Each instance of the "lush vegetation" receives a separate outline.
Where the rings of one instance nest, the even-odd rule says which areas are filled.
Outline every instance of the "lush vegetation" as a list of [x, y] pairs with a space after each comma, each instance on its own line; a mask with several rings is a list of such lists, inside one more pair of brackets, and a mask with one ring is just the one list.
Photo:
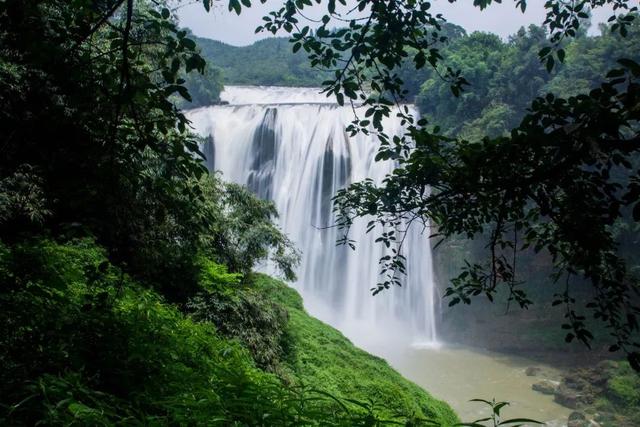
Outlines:
[[[448, 426], [458, 420], [448, 407], [402, 379], [383, 362], [358, 351], [338, 333], [306, 316], [297, 298], [281, 284], [253, 273], [255, 263], [270, 260], [286, 278], [293, 278], [298, 254], [273, 222], [277, 214], [272, 203], [258, 199], [243, 187], [225, 183], [207, 172], [197, 137], [190, 133], [178, 99], [197, 101], [198, 90], [191, 95], [186, 87], [205, 81], [203, 100], [220, 89], [204, 77], [189, 77], [208, 70], [195, 42], [177, 26], [171, 11], [160, 2], [124, 0], [35, 1], [11, 0], [0, 2], [0, 85], [2, 142], [0, 164], [0, 411], [1, 425], [364, 425], [437, 423]], [[311, 345], [318, 350], [322, 336], [331, 336], [345, 358], [353, 362], [317, 377], [313, 366], [299, 362], [298, 346]], [[313, 356], [323, 366], [336, 362], [337, 351], [330, 348]], [[364, 379], [363, 385], [345, 382], [347, 370], [354, 380]], [[272, 298], [268, 293], [289, 293], [285, 301]], [[316, 338], [308, 336], [307, 325], [312, 325]]]
[[[88, 425], [290, 425], [309, 424], [352, 425], [383, 420], [408, 421], [429, 418], [449, 426], [457, 420], [451, 410], [399, 376], [382, 361], [356, 349], [335, 330], [309, 317], [302, 309], [300, 298], [284, 284], [259, 275], [255, 283], [241, 283], [242, 277], [211, 261], [202, 266], [201, 291], [193, 298], [196, 315], [190, 316], [107, 261], [105, 251], [88, 238], [59, 243], [49, 239], [36, 239], [0, 249], [0, 274], [3, 281], [0, 358], [3, 364], [0, 421], [5, 425], [67, 425], [71, 424]], [[224, 316], [225, 329], [202, 318], [202, 312], [225, 313], [221, 306], [233, 307], [247, 316]], [[312, 361], [303, 360], [308, 347], [317, 351]], [[267, 359], [281, 370], [264, 369]], [[312, 325], [314, 335], [310, 335], [306, 325]], [[323, 340], [326, 335], [332, 338], [331, 345]], [[199, 302], [210, 301], [205, 310]], [[278, 339], [264, 339], [269, 333]], [[269, 316], [276, 312], [279, 322]]]
[[640, 60], [636, 47], [640, 38], [640, 25], [636, 22], [629, 27], [626, 37], [611, 32], [610, 26], [602, 25], [598, 36], [588, 36], [585, 28], [589, 26], [585, 22], [578, 35], [565, 43], [565, 60], [548, 73], [537, 54], [549, 42], [545, 28], [532, 25], [521, 29], [506, 41], [493, 34], [475, 32], [468, 35], [461, 29], [450, 36], [448, 44], [441, 49], [441, 54], [448, 65], [460, 70], [470, 83], [459, 97], [452, 95], [447, 82], [440, 78], [433, 69], [422, 70], [404, 86], [410, 90], [408, 96], [417, 95], [416, 103], [429, 122], [440, 126], [443, 134], [449, 136], [458, 136], [467, 140], [481, 140], [484, 136], [495, 137], [508, 134], [510, 130], [518, 126], [534, 98], [549, 93], [565, 98], [588, 92], [602, 83], [607, 71], [616, 66], [616, 60], [621, 57]]
[[218, 41], [195, 37], [202, 51], [202, 56], [209, 62], [220, 68], [225, 84], [236, 85], [304, 86], [319, 86], [326, 78], [326, 74], [311, 67], [305, 55], [301, 52], [293, 53], [287, 38], [270, 38], [258, 41], [249, 46], [243, 47], [232, 46]]
[[285, 357], [285, 368], [293, 382], [303, 385], [322, 384], [324, 390], [339, 398], [348, 399], [352, 396], [366, 396], [366, 407], [375, 408], [387, 417], [391, 418], [396, 414], [413, 414], [419, 419], [430, 419], [441, 420], [446, 424], [455, 422], [456, 416], [448, 407], [428, 396], [417, 386], [403, 379], [383, 360], [356, 348], [338, 331], [309, 316], [304, 310], [300, 296], [293, 290], [282, 283], [260, 274], [256, 279], [256, 290], [278, 304], [286, 307], [289, 319], [289, 338], [295, 344], [291, 346], [291, 353]]
[[[287, 278], [293, 278], [298, 254], [274, 223], [274, 205], [207, 173], [197, 137], [190, 133], [180, 100], [209, 103], [220, 91], [217, 69], [206, 65], [204, 54], [162, 1], [126, 0], [5, 0], [0, 3], [0, 98], [1, 102], [0, 213], [0, 422], [5, 425], [315, 425], [453, 424], [458, 420], [448, 407], [402, 379], [383, 362], [354, 348], [342, 335], [304, 314], [299, 297], [284, 285], [252, 272], [256, 263], [270, 259]], [[396, 140], [397, 154], [382, 132], [381, 158], [396, 157], [401, 168], [386, 183], [395, 195], [415, 197], [413, 184], [438, 189], [422, 203], [421, 217], [435, 216], [444, 234], [477, 233], [489, 222], [492, 246], [509, 246], [503, 235], [516, 229], [560, 259], [562, 271], [583, 270], [599, 292], [594, 310], [613, 327], [617, 346], [629, 352], [632, 367], [637, 368], [635, 307], [627, 291], [634, 288], [616, 254], [612, 232], [621, 210], [634, 208], [639, 185], [631, 175], [626, 187], [610, 186], [612, 162], [624, 173], [635, 169], [629, 160], [636, 141], [638, 65], [629, 59], [590, 95], [559, 101], [552, 97], [537, 100], [522, 126], [509, 137], [457, 144], [447, 137], [427, 133], [427, 127], [409, 126], [415, 145], [411, 150]], [[402, 62], [409, 47], [418, 67], [428, 62], [436, 67], [441, 56], [431, 43], [441, 44], [439, 19], [428, 14], [428, 2], [360, 1], [361, 9], [374, 13], [367, 24], [355, 19], [347, 29], [327, 32], [328, 15], [315, 36], [304, 26], [293, 38], [295, 52], [304, 47], [312, 56], [310, 65], [336, 66], [345, 50], [353, 53], [328, 89], [340, 100], [358, 98], [360, 74], [366, 71], [375, 97], [366, 100], [375, 127], [388, 109], [385, 96], [401, 93], [401, 82], [385, 71]], [[495, 253], [488, 277], [475, 265], [463, 273], [477, 282], [461, 282], [455, 296], [466, 300], [471, 292], [492, 295], [499, 278], [511, 285], [511, 296], [524, 305], [511, 271]], [[408, 201], [387, 197], [367, 185], [343, 193], [342, 213], [361, 215], [361, 195], [367, 196], [367, 212], [386, 222], [388, 211]], [[559, 9], [550, 14], [556, 48], [543, 53], [548, 69], [567, 55], [558, 34], [575, 35], [573, 21]], [[266, 24], [268, 29], [293, 31], [296, 11], [311, 2], [290, 2]], [[293, 74], [282, 83], [314, 81], [316, 74], [284, 52]], [[569, 327], [586, 342], [582, 318], [576, 315], [566, 292]], [[631, 383], [624, 379], [612, 381], [612, 393], [626, 403]], [[486, 165], [505, 165], [505, 159], [521, 162], [520, 174], [504, 174]], [[452, 68], [443, 72], [457, 94], [467, 81]], [[552, 118], [568, 123], [578, 128], [539, 127]], [[626, 35], [630, 21], [623, 15], [612, 28]], [[565, 146], [576, 147], [564, 161], [552, 161]], [[530, 197], [560, 192], [545, 205]], [[531, 135], [558, 143], [537, 147]], [[229, 8], [241, 11], [240, 1], [230, 0]], [[329, 14], [335, 14], [335, 1], [328, 1]], [[487, 187], [477, 187], [478, 175]]]
[[614, 371], [612, 377], [607, 384], [607, 393], [597, 404], [598, 407], [605, 408], [613, 408], [615, 413], [616, 412], [630, 416], [634, 422], [640, 422], [640, 398], [637, 391], [640, 386], [640, 380], [628, 364], [623, 363], [617, 366]]

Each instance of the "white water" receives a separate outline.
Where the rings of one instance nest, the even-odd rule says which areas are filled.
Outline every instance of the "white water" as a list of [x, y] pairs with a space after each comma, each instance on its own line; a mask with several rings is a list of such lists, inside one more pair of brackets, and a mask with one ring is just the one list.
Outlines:
[[[374, 162], [377, 146], [376, 137], [361, 135], [349, 139], [344, 129], [354, 117], [351, 107], [341, 107], [314, 88], [240, 87], [227, 87], [221, 98], [229, 104], [192, 110], [187, 114], [197, 132], [208, 138], [203, 151], [207, 157], [209, 167], [221, 171], [225, 179], [247, 185], [260, 196], [274, 201], [280, 214], [279, 224], [303, 253], [296, 286], [302, 295], [308, 310], [314, 315], [338, 328], [358, 344], [394, 340], [397, 344], [411, 342], [429, 346], [437, 342], [435, 317], [436, 301], [430, 245], [427, 237], [416, 227], [406, 240], [404, 254], [407, 258], [407, 272], [405, 284], [372, 297], [370, 290], [379, 280], [379, 259], [387, 253], [382, 245], [374, 242], [378, 233], [365, 234], [366, 221], [358, 221], [351, 230], [358, 246], [355, 251], [335, 244], [339, 231], [334, 228], [324, 228], [334, 224], [331, 199], [337, 190], [353, 182], [369, 178], [379, 183], [394, 167], [390, 162]], [[388, 134], [399, 134], [402, 130], [399, 119], [391, 117], [383, 124]]]
[[[427, 236], [415, 229], [406, 243], [408, 273], [405, 286], [388, 290], [374, 297], [368, 290], [378, 282], [378, 259], [385, 254], [380, 245], [374, 243], [375, 235], [365, 235], [366, 221], [358, 222], [351, 232], [357, 243], [356, 251], [334, 245], [339, 232], [335, 228], [319, 229], [333, 224], [330, 199], [339, 188], [368, 177], [378, 182], [393, 168], [393, 164], [373, 161], [377, 146], [375, 139], [362, 135], [349, 139], [344, 129], [353, 117], [353, 110], [339, 106], [313, 88], [227, 87], [221, 98], [230, 104], [191, 110], [187, 114], [197, 132], [208, 138], [203, 149], [210, 168], [222, 171], [225, 179], [248, 185], [259, 195], [274, 201], [280, 213], [280, 225], [302, 251], [303, 257], [295, 286], [299, 290], [310, 313], [339, 329], [357, 345], [384, 358], [403, 375], [450, 403], [465, 421], [487, 416], [487, 409], [468, 402], [472, 398], [507, 400], [512, 403], [507, 414], [547, 421], [549, 426], [565, 426], [569, 410], [554, 403], [552, 397], [539, 394], [530, 388], [539, 378], [525, 376], [525, 367], [538, 364], [529, 360], [475, 350], [439, 345], [436, 332], [437, 297], [433, 281], [431, 251]], [[392, 117], [383, 124], [388, 133], [401, 133], [399, 121]], [[544, 368], [555, 375], [550, 367]]]

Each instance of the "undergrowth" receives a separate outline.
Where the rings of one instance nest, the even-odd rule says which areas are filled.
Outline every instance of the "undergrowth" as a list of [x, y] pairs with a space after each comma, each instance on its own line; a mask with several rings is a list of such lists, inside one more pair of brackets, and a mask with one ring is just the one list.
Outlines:
[[[282, 283], [258, 275], [253, 284], [240, 284], [238, 276], [204, 261], [200, 303], [215, 301], [224, 308], [215, 316], [196, 315], [197, 299], [193, 300], [193, 316], [166, 301], [153, 290], [140, 285], [106, 260], [105, 252], [88, 238], [61, 243], [44, 238], [10, 246], [0, 244], [0, 362], [3, 368], [0, 380], [0, 424], [5, 425], [270, 425], [432, 425], [428, 418], [445, 426], [457, 420], [451, 410], [399, 376], [386, 363], [354, 348], [341, 334], [304, 313], [299, 297]], [[224, 331], [213, 324], [221, 324], [222, 313], [230, 314]], [[250, 319], [253, 329], [238, 329]]]

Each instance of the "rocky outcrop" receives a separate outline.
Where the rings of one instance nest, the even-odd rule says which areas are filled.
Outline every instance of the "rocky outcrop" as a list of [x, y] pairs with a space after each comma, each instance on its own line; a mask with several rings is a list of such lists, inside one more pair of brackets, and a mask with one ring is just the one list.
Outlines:
[[553, 395], [558, 387], [558, 383], [550, 380], [542, 380], [532, 385], [532, 389], [541, 393], [549, 395]]
[[576, 390], [569, 387], [565, 384], [560, 384], [562, 385], [558, 386], [554, 393], [554, 401], [561, 405], [571, 409], [577, 409], [581, 401], [581, 396]]
[[[637, 427], [640, 420], [640, 409], [634, 410], [625, 399], [615, 395], [614, 391], [616, 381], [620, 382], [620, 365], [614, 361], [604, 361], [591, 368], [585, 368], [573, 369], [564, 373], [564, 377], [559, 382], [548, 379], [553, 374], [542, 369], [529, 368], [525, 371], [526, 375], [539, 377], [541, 379], [532, 385], [532, 389], [547, 395], [553, 395], [554, 402], [574, 410], [567, 419], [567, 427]], [[626, 386], [632, 390], [634, 386]]]
[[612, 397], [612, 382], [619, 381], [620, 372], [618, 362], [612, 361], [602, 361], [592, 368], [574, 369], [566, 373], [563, 379], [555, 388], [552, 393], [549, 393], [553, 382], [548, 380], [542, 380], [532, 386], [533, 389], [546, 394], [553, 394], [555, 402], [574, 410], [569, 417], [567, 423], [567, 427], [627, 427], [638, 426], [640, 412], [636, 411], [625, 402], [622, 411], [619, 403]]

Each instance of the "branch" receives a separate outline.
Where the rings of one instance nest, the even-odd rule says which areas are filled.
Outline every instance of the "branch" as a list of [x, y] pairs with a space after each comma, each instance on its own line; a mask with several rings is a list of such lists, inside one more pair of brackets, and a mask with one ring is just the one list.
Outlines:
[[80, 39], [76, 44], [73, 49], [74, 50], [90, 37], [111, 18], [124, 2], [126, 0], [117, 0], [115, 4], [108, 10], [106, 14], [102, 16], [98, 22], [91, 28], [89, 32]]

